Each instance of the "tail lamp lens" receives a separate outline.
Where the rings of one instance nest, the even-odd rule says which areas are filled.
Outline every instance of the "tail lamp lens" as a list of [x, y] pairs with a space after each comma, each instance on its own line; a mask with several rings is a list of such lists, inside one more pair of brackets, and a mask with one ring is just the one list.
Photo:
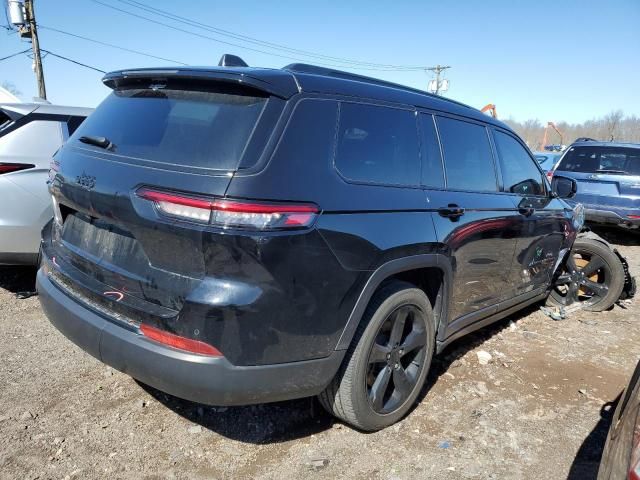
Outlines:
[[319, 211], [318, 207], [312, 204], [260, 202], [220, 199], [207, 199], [164, 192], [144, 188], [137, 191], [137, 195], [142, 198], [153, 201], [159, 212], [166, 215], [200, 223], [209, 224], [225, 228], [235, 228], [257, 230], [275, 230], [305, 228], [312, 225]]
[[219, 350], [212, 346], [204, 342], [187, 338], [144, 324], [141, 324], [140, 329], [144, 336], [159, 343], [178, 349], [202, 355], [219, 357], [223, 356]]
[[35, 165], [31, 164], [10, 163], [6, 163], [0, 162], [0, 174], [11, 173], [23, 170], [30, 169], [35, 167]]

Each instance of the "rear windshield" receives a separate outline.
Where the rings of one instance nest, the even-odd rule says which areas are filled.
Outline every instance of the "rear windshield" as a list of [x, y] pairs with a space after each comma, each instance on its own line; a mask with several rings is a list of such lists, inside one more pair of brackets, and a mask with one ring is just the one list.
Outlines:
[[113, 91], [102, 103], [80, 126], [72, 137], [72, 141], [84, 136], [106, 137], [113, 145], [111, 151], [117, 154], [167, 164], [222, 170], [236, 170], [239, 164], [244, 150], [266, 102], [267, 98], [223, 92], [179, 90], [126, 89]]
[[599, 146], [578, 146], [570, 148], [563, 158], [556, 170], [586, 173], [592, 173], [636, 175], [640, 175], [640, 148], [613, 147]]

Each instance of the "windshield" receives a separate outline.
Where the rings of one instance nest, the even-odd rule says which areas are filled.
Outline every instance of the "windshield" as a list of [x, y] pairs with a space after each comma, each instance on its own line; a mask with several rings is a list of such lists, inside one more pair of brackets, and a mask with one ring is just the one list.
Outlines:
[[112, 143], [108, 151], [117, 154], [161, 163], [221, 170], [234, 170], [238, 168], [245, 147], [268, 98], [211, 91], [132, 89], [114, 91], [81, 125], [71, 137], [71, 141], [87, 137], [102, 137]]
[[617, 147], [595, 146], [576, 146], [569, 149], [557, 169], [561, 171], [567, 171], [587, 173], [605, 173], [635, 175], [640, 175], [640, 148]]

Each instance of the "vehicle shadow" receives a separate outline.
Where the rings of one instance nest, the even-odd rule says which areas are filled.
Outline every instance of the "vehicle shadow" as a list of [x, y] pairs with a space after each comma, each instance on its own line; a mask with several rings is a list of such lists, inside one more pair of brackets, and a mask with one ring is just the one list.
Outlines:
[[145, 391], [165, 406], [188, 420], [227, 438], [247, 443], [260, 444], [280, 443], [309, 436], [331, 428], [335, 421], [320, 405], [315, 398], [309, 398], [266, 404], [262, 404], [239, 407], [215, 407], [181, 399], [157, 390], [143, 383], [136, 381]]
[[535, 303], [509, 316], [494, 323], [462, 337], [449, 345], [437, 356], [433, 359], [427, 380], [419, 398], [420, 402], [426, 396], [437, 381], [439, 377], [449, 370], [452, 364], [464, 356], [470, 351], [475, 349], [500, 332], [509, 326], [511, 322], [517, 323], [517, 321], [533, 313], [539, 309], [541, 303]]
[[621, 228], [617, 228], [597, 226], [590, 226], [591, 230], [612, 244], [626, 246], [636, 246], [640, 245], [640, 232], [633, 230], [626, 230]]
[[[257, 444], [279, 443], [305, 437], [331, 428], [338, 421], [325, 411], [315, 398], [311, 398], [241, 407], [214, 407], [184, 400], [162, 392], [140, 382], [136, 382], [149, 394], [165, 406], [188, 420], [223, 436], [238, 441]], [[434, 358], [426, 383], [413, 408], [417, 406], [442, 374], [446, 372], [452, 363], [507, 327], [511, 321], [516, 321], [535, 311], [539, 305], [533, 305], [491, 325], [463, 337], [449, 346], [438, 356]]]
[[600, 411], [600, 419], [593, 429], [585, 439], [579, 449], [570, 469], [567, 480], [583, 480], [596, 479], [607, 436], [617, 404], [621, 398], [622, 392], [614, 400], [605, 404]]
[[9, 292], [17, 294], [25, 292], [35, 292], [35, 285], [37, 269], [31, 266], [0, 266], [0, 289], [8, 290]]

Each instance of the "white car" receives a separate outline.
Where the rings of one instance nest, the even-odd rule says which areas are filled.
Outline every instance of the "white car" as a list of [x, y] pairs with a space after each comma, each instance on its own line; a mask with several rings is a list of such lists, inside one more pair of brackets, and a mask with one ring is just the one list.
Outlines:
[[92, 109], [53, 105], [46, 103], [0, 103], [0, 265], [28, 265], [37, 263], [41, 232], [43, 227], [53, 215], [52, 204], [47, 187], [48, 173], [52, 156], [69, 136], [92, 111]]

